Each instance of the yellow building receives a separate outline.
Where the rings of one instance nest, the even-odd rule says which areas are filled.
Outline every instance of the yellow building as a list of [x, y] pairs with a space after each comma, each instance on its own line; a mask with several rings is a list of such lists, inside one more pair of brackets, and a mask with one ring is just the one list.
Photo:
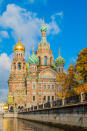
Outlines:
[[45, 25], [43, 20], [43, 24], [41, 28], [42, 36], [40, 43], [38, 44], [38, 48], [35, 54], [34, 50], [34, 46], [33, 49], [31, 57], [30, 55], [29, 58], [28, 63], [26, 63], [24, 57], [25, 52], [25, 48], [21, 43], [19, 38], [19, 41], [14, 48], [14, 56], [11, 67], [11, 73], [8, 82], [9, 89], [8, 98], [9, 110], [10, 108], [19, 109], [25, 107], [30, 107], [34, 105], [41, 104], [46, 102], [51, 101], [58, 99], [59, 84], [56, 80], [56, 76], [57, 77], [59, 72], [63, 73], [64, 72], [64, 68], [65, 60], [60, 56], [60, 52], [59, 55], [59, 57], [55, 60], [55, 64], [54, 62], [54, 58], [52, 52], [51, 48], [50, 50], [50, 45], [47, 41], [46, 36], [47, 27]]

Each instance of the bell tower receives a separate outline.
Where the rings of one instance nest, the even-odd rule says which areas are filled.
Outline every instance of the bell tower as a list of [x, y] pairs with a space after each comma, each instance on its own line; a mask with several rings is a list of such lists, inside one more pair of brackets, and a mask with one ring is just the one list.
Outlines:
[[25, 51], [25, 47], [21, 44], [20, 39], [20, 35], [19, 37], [19, 41], [14, 48], [14, 57], [12, 62], [11, 71], [17, 73], [18, 72], [22, 73], [20, 72], [25, 72], [26, 70], [26, 65], [24, 57]]
[[9, 98], [9, 95], [12, 99], [13, 97], [13, 100], [11, 102], [10, 99], [8, 99], [9, 109], [11, 107], [13, 107], [14, 109], [18, 109], [20, 107], [25, 107], [25, 105], [26, 97], [23, 96], [26, 96], [25, 80], [26, 67], [26, 63], [24, 57], [25, 52], [25, 48], [23, 44], [22, 46], [20, 39], [20, 34], [19, 37], [19, 41], [14, 47], [14, 54], [11, 66], [11, 72], [8, 82], [8, 89], [9, 87], [8, 98]]

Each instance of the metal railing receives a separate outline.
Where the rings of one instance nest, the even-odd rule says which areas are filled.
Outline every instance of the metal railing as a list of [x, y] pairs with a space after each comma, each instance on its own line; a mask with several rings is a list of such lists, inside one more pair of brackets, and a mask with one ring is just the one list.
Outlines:
[[[79, 95], [72, 96], [67, 98], [59, 99], [55, 101], [49, 102], [51, 101], [46, 102], [46, 103], [34, 106], [33, 106], [29, 108], [24, 109], [24, 112], [28, 112], [42, 110], [56, 108], [62, 106], [70, 105], [74, 104], [83, 103], [81, 102], [86, 102], [87, 100], [87, 93], [82, 93]], [[21, 113], [21, 110], [20, 111]]]

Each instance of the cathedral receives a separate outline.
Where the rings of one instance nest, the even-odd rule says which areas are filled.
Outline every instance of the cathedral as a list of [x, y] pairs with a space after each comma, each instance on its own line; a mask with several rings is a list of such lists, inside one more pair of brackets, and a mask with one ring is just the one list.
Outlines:
[[56, 79], [58, 75], [59, 72], [63, 73], [64, 71], [64, 66], [65, 62], [64, 58], [61, 57], [60, 52], [58, 58], [57, 57], [54, 64], [54, 58], [52, 52], [52, 51], [50, 48], [50, 44], [47, 42], [46, 35], [47, 28], [45, 24], [43, 19], [43, 24], [40, 30], [41, 30], [42, 36], [40, 43], [38, 44], [38, 48], [35, 53], [34, 50], [34, 46], [33, 49], [31, 57], [30, 55], [28, 61], [26, 64], [25, 57], [25, 47], [24, 47], [19, 38], [19, 42], [14, 46], [14, 55], [11, 66], [11, 71], [8, 82], [8, 101], [9, 109], [12, 108], [16, 110], [17, 109], [20, 107], [24, 107], [28, 108], [32, 106], [34, 106], [38, 104], [43, 104], [49, 101], [51, 102], [58, 99], [58, 94], [59, 90], [60, 90], [58, 81]]

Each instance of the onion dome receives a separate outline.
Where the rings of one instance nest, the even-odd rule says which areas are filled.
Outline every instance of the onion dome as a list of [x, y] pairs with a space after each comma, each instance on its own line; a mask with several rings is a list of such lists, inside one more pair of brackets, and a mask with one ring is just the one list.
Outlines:
[[43, 20], [43, 24], [41, 28], [40, 27], [41, 32], [46, 32], [47, 30], [47, 28], [44, 23], [44, 18]]
[[47, 30], [47, 28], [44, 24], [40, 29], [42, 33], [43, 31], [46, 32]]
[[20, 50], [25, 51], [25, 49], [24, 45], [22, 45], [20, 41], [20, 37], [19, 36], [19, 41], [14, 47], [14, 51]]
[[55, 63], [55, 65], [59, 64], [60, 65], [64, 65], [65, 63], [65, 59], [60, 56], [60, 48], [59, 51], [59, 56], [60, 57], [56, 58]]
[[29, 56], [29, 61], [28, 59], [29, 64], [38, 64], [38, 59], [36, 55], [34, 53], [34, 49], [33, 47], [33, 52], [32, 56]]

